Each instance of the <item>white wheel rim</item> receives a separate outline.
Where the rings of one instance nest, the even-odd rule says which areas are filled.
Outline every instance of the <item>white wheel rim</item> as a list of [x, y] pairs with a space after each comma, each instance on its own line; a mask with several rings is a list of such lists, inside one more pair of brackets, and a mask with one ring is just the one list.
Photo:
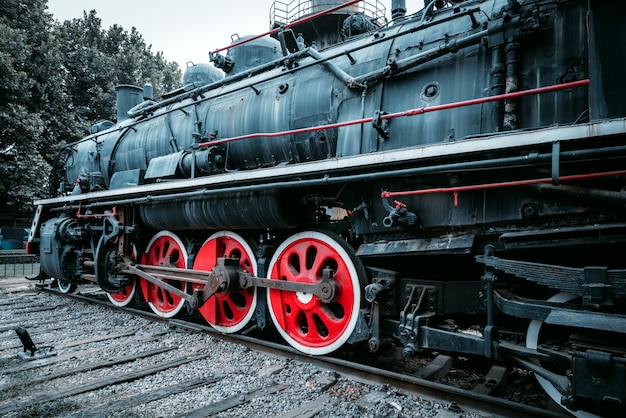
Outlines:
[[[293, 338], [280, 326], [280, 322], [276, 316], [274, 309], [279, 307], [274, 307], [271, 296], [271, 289], [267, 293], [267, 299], [270, 315], [274, 324], [281, 335], [291, 346], [302, 352], [313, 355], [320, 355], [327, 354], [336, 350], [346, 343], [356, 326], [360, 309], [361, 291], [359, 279], [356, 267], [347, 251], [337, 242], [330, 236], [320, 232], [314, 231], [305, 231], [291, 236], [278, 247], [271, 260], [268, 269], [268, 278], [270, 278], [275, 265], [286, 249], [291, 245], [301, 240], [318, 240], [331, 246], [347, 267], [354, 294], [354, 302], [349, 313], [350, 317], [347, 325], [341, 336], [327, 345], [319, 347], [312, 347], [303, 344]], [[306, 303], [314, 298], [314, 296], [297, 292], [296, 298], [302, 303]]]
[[64, 294], [70, 293], [72, 290], [73, 284], [65, 280], [57, 280], [57, 283], [59, 291]]
[[[154, 235], [146, 247], [145, 253], [148, 253], [154, 243], [161, 237], [167, 237], [173, 240], [178, 246], [184, 261], [185, 269], [188, 264], [188, 255], [185, 247], [181, 240], [174, 234], [168, 231], [161, 231], [155, 235]], [[174, 309], [166, 312], [159, 309], [149, 300], [148, 304], [153, 312], [159, 316], [165, 318], [172, 318], [180, 312], [184, 306], [185, 300], [181, 298], [181, 299]], [[186, 283], [184, 289], [186, 293], [189, 287]]]
[[133, 280], [132, 285], [133, 286], [129, 286], [130, 290], [127, 296], [123, 299], [115, 299], [113, 295], [112, 294], [107, 292], [107, 296], [111, 303], [116, 306], [119, 307], [124, 307], [130, 304], [133, 300], [136, 290], [137, 285], [135, 280]]

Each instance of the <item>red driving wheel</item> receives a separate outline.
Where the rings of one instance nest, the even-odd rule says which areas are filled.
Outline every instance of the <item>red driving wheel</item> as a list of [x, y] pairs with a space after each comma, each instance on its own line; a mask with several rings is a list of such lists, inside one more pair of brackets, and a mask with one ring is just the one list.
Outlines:
[[[248, 288], [234, 292], [216, 293], [203, 304], [199, 311], [208, 323], [218, 330], [225, 333], [232, 333], [241, 330], [249, 321], [253, 315], [257, 304], [257, 293], [255, 288]], [[256, 275], [256, 260], [251, 247], [240, 235], [229, 231], [220, 231], [210, 236], [202, 246], [195, 258], [194, 269], [211, 271], [217, 263], [219, 257], [238, 258], [241, 269]]]
[[[147, 265], [183, 268], [187, 267], [188, 254], [181, 240], [174, 234], [168, 231], [161, 231], [152, 238], [141, 258], [141, 263]], [[149, 305], [153, 312], [162, 317], [167, 318], [174, 317], [183, 308], [185, 300], [182, 298], [140, 277], [140, 284], [144, 298]], [[165, 282], [185, 292], [189, 292], [189, 286], [187, 282], [166, 279]]]
[[363, 268], [353, 251], [344, 240], [335, 234], [312, 231], [307, 231], [290, 236], [276, 251], [272, 259], [268, 270], [270, 279], [304, 283], [317, 283], [321, 281], [324, 269], [329, 268], [333, 271], [332, 279], [336, 286], [336, 296], [330, 303], [324, 303], [316, 296], [310, 293], [275, 290], [268, 290], [268, 305], [273, 322], [284, 339], [295, 348], [306, 353], [318, 355], [330, 353], [343, 345], [348, 339], [356, 326], [361, 300], [361, 280], [364, 276]]

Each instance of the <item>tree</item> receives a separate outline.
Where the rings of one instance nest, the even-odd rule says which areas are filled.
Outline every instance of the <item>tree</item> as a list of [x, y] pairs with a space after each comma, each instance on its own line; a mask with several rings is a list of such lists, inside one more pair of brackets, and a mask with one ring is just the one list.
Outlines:
[[115, 119], [115, 86], [121, 84], [142, 85], [147, 82], [153, 84], [155, 96], [180, 86], [182, 75], [177, 65], [168, 63], [160, 52], [154, 55], [134, 26], [129, 33], [118, 25], [113, 25], [107, 30], [101, 29], [101, 20], [97, 16], [96, 10], [85, 12], [82, 19], [75, 19], [58, 24], [53, 32], [59, 43], [65, 77], [67, 94], [71, 97], [78, 124], [92, 123], [99, 119]]
[[42, 113], [42, 109], [55, 100], [53, 84], [58, 81], [54, 76], [59, 62], [54, 52], [50, 53], [51, 41], [49, 31], [52, 17], [45, 12], [45, 3], [38, 0], [4, 0], [0, 5], [0, 193], [5, 205], [23, 210], [30, 207], [33, 196], [44, 194], [49, 166], [48, 153], [41, 155], [41, 150], [48, 151], [44, 146], [46, 135], [46, 119]]
[[0, 203], [4, 208], [16, 208], [21, 211], [31, 209], [32, 199], [46, 197], [50, 168], [54, 163], [61, 147], [71, 144], [87, 134], [91, 125], [101, 119], [115, 120], [115, 86], [119, 84], [143, 85], [147, 81], [154, 85], [155, 96], [180, 87], [182, 75], [177, 65], [166, 61], [161, 53], [154, 54], [134, 27], [129, 33], [117, 24], [104, 31], [95, 10], [84, 14], [82, 18], [56, 23], [47, 11], [47, 0], [3, 0], [0, 4]]

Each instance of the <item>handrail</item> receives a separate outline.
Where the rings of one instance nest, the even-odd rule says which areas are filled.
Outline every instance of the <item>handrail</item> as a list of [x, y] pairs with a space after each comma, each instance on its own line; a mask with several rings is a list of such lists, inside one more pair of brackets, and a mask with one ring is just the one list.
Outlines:
[[[402, 117], [413, 116], [421, 114], [485, 103], [509, 99], [513, 99], [521, 97], [588, 85], [590, 79], [584, 79], [577, 81], [524, 90], [480, 98], [427, 107], [416, 108], [389, 114], [380, 114], [376, 119], [383, 120], [390, 120]], [[365, 118], [329, 124], [291, 130], [267, 133], [254, 133], [200, 143], [200, 147], [212, 146], [248, 139], [263, 137], [277, 137], [337, 128], [361, 124], [370, 123], [374, 121], [374, 116]]]
[[[540, 178], [520, 180], [480, 184], [461, 186], [399, 191], [385, 191], [381, 192], [381, 198], [386, 198], [415, 195], [420, 195], [438, 193], [453, 193], [455, 197], [455, 207], [457, 204], [458, 192], [467, 191], [483, 190], [487, 189], [531, 185], [545, 183], [551, 183], [555, 180], [551, 177]], [[559, 182], [591, 179], [601, 177], [608, 177], [626, 175], [626, 170], [617, 170], [615, 171], [601, 172], [581, 174], [561, 176], [558, 177]]]

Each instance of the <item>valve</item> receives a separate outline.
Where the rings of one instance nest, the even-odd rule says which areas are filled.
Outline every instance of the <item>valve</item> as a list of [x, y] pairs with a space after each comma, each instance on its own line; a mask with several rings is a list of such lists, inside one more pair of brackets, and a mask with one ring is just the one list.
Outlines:
[[209, 54], [210, 60], [216, 68], [222, 69], [225, 73], [229, 73], [233, 68], [235, 64], [231, 56], [227, 55], [223, 56], [219, 54], [210, 52]]
[[83, 193], [87, 193], [89, 190], [89, 176], [87, 172], [86, 171], [82, 171], [79, 175], [75, 183], [74, 182], [74, 187], [71, 193], [71, 195], [79, 195]]
[[387, 227], [387, 228], [395, 226], [411, 226], [416, 224], [418, 219], [416, 214], [407, 210], [407, 206], [403, 203], [399, 201], [394, 201], [395, 207], [390, 205], [387, 198], [382, 198], [383, 205], [388, 212], [389, 212], [388, 216], [383, 219], [383, 226]]

